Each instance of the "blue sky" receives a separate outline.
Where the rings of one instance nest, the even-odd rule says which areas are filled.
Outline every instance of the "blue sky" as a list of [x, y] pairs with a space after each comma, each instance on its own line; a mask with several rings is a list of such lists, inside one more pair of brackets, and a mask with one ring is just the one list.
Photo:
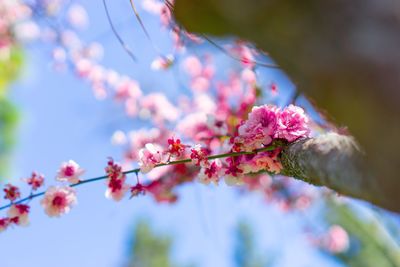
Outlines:
[[[105, 267], [121, 266], [125, 259], [128, 241], [135, 221], [147, 217], [158, 232], [171, 234], [176, 239], [173, 255], [176, 260], [183, 263], [194, 262], [199, 266], [220, 267], [231, 267], [233, 232], [239, 218], [244, 218], [254, 226], [260, 251], [278, 252], [278, 266], [298, 267], [329, 266], [340, 266], [314, 253], [302, 234], [302, 226], [314, 215], [302, 213], [286, 214], [269, 205], [258, 194], [241, 195], [235, 190], [226, 186], [208, 187], [199, 184], [185, 186], [179, 189], [180, 201], [174, 205], [157, 204], [148, 196], [126, 200], [116, 203], [104, 198], [105, 184], [101, 182], [78, 187], [78, 204], [68, 215], [58, 219], [50, 219], [44, 213], [37, 199], [32, 201], [31, 225], [26, 228], [11, 229], [0, 235], [1, 267], [23, 267], [27, 266], [60, 267], [66, 266]], [[38, 44], [34, 44], [27, 48], [25, 68], [21, 77], [12, 88], [12, 99], [21, 112], [21, 121], [18, 133], [18, 141], [13, 155], [12, 180], [18, 184], [19, 178], [28, 176], [35, 169], [47, 176], [50, 184], [61, 162], [73, 159], [86, 169], [86, 178], [102, 175], [108, 155], [120, 160], [121, 148], [111, 146], [110, 137], [115, 130], [141, 128], [145, 123], [125, 118], [122, 107], [110, 100], [100, 101], [95, 99], [89, 86], [69, 72], [61, 73], [52, 70], [49, 63], [49, 47]], [[91, 21], [90, 29], [82, 35], [87, 40], [96, 40], [102, 43], [105, 49], [104, 64], [139, 80], [144, 91], [162, 91], [174, 96], [180, 88], [172, 73], [151, 72], [150, 63], [156, 54], [140, 29], [129, 7], [128, 1], [109, 1], [110, 10], [124, 39], [138, 55], [138, 62], [134, 64], [124, 52], [109, 29], [103, 8], [98, 1], [81, 1], [87, 8]], [[156, 43], [167, 53], [171, 48], [167, 33], [160, 32], [158, 20], [144, 13], [143, 18]], [[279, 73], [271, 72], [265, 76], [277, 75], [275, 79], [284, 86], [291, 86]]]

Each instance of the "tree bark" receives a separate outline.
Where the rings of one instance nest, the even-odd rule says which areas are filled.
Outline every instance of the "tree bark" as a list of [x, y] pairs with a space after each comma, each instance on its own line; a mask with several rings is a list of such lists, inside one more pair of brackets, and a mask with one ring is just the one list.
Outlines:
[[335, 133], [328, 133], [314, 138], [307, 138], [299, 140], [287, 146], [282, 153], [282, 163], [284, 167], [284, 174], [304, 181], [317, 186], [325, 186], [332, 189], [340, 194], [369, 201], [374, 204], [393, 211], [400, 212], [400, 205], [398, 187], [392, 187], [392, 181], [383, 177], [379, 178], [366, 170], [364, 154], [352, 136], [342, 135]]

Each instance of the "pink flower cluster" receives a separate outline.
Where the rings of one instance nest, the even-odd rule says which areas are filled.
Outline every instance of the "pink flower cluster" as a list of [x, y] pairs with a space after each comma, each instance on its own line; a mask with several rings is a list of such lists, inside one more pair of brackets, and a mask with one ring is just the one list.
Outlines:
[[264, 105], [262, 106], [254, 107], [250, 113], [247, 120], [240, 125], [238, 129], [238, 135], [234, 141], [240, 148], [246, 151], [250, 151], [261, 148], [262, 146], [269, 145], [275, 139], [283, 139], [289, 142], [292, 142], [298, 139], [309, 135], [310, 131], [308, 123], [309, 121], [302, 108], [292, 105], [289, 106], [282, 110], [274, 106], [268, 105]]
[[[7, 217], [0, 218], [0, 232], [5, 230], [12, 225], [26, 226], [29, 224], [29, 220], [28, 216], [30, 211], [30, 206], [27, 204], [22, 204], [22, 202], [41, 195], [34, 193], [44, 185], [45, 180], [43, 175], [36, 172], [32, 172], [31, 176], [22, 180], [30, 187], [30, 196], [21, 200], [21, 195], [20, 190], [16, 185], [6, 184], [3, 190], [5, 199], [10, 201]], [[72, 206], [76, 204], [77, 200], [75, 190], [69, 186], [51, 186], [46, 191], [43, 198], [40, 202], [46, 214], [50, 217], [58, 217], [69, 212]], [[75, 161], [71, 160], [62, 164], [57, 173], [56, 178], [57, 181], [68, 182], [72, 184], [76, 184], [80, 182], [80, 177], [84, 172]]]

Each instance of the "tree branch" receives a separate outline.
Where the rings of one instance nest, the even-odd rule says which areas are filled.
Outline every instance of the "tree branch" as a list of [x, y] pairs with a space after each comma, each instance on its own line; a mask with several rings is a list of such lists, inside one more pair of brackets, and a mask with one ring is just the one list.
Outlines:
[[356, 141], [352, 136], [342, 135], [335, 133], [328, 133], [315, 138], [306, 138], [295, 142], [287, 146], [282, 153], [282, 163], [284, 167], [284, 175], [291, 176], [317, 186], [325, 186], [332, 189], [341, 194], [369, 201], [369, 202], [394, 211], [400, 211], [400, 202], [395, 201], [393, 193], [385, 184], [391, 182], [383, 177], [379, 179], [371, 173], [367, 171], [364, 155]]

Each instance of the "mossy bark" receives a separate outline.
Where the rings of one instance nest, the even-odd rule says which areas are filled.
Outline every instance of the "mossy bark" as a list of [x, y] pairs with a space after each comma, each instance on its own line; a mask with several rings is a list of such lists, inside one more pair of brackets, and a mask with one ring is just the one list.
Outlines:
[[365, 162], [364, 154], [355, 140], [352, 136], [342, 135], [334, 133], [328, 133], [317, 137], [301, 139], [287, 146], [282, 153], [282, 161], [284, 168], [284, 174], [304, 181], [317, 186], [325, 186], [334, 190], [340, 194], [365, 200], [385, 208], [395, 211], [400, 211], [400, 203], [398, 200], [397, 188], [391, 188], [386, 185], [394, 183], [381, 176], [381, 179], [369, 172]]

